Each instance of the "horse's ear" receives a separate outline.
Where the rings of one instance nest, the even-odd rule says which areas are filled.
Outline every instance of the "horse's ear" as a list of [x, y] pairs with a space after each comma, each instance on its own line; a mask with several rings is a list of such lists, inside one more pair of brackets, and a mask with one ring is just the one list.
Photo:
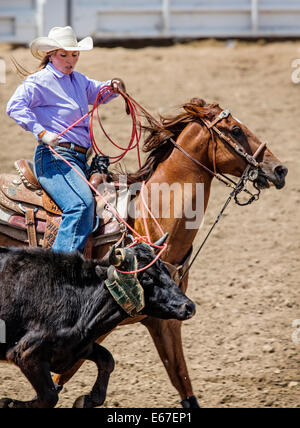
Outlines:
[[189, 114], [195, 115], [199, 114], [199, 108], [197, 111], [196, 106], [190, 105], [184, 105], [183, 107], [185, 111]]
[[189, 102], [192, 104], [194, 104], [199, 107], [203, 107], [207, 106], [207, 104], [205, 100], [195, 97], [196, 98], [194, 98]]

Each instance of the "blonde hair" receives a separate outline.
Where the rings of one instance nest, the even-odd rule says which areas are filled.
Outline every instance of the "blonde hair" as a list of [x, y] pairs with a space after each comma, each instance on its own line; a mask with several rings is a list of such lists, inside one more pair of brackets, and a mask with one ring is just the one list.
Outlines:
[[49, 53], [45, 55], [45, 56], [41, 61], [39, 65], [35, 71], [31, 72], [29, 71], [23, 66], [13, 57], [11, 57], [11, 60], [15, 68], [17, 73], [20, 77], [25, 78], [37, 72], [42, 70], [47, 66], [50, 61], [50, 59], [51, 55], [56, 51], [53, 51]]

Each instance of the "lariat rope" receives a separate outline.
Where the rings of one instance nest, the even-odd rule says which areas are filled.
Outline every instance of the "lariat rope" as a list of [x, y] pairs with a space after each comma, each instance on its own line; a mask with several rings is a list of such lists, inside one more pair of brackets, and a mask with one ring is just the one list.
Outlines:
[[127, 154], [131, 150], [137, 149], [139, 167], [141, 168], [140, 146], [139, 148], [142, 132], [142, 128], [141, 117], [138, 110], [141, 106], [134, 102], [132, 98], [120, 90], [119, 93], [124, 99], [129, 109], [129, 113], [132, 119], [132, 131], [129, 143], [127, 147], [122, 147], [113, 141], [104, 129], [100, 118], [99, 109], [100, 105], [105, 103], [110, 98], [114, 92], [111, 86], [106, 85], [101, 88], [98, 93], [92, 109], [78, 120], [59, 134], [58, 137], [60, 137], [84, 120], [90, 116], [89, 126], [89, 130], [92, 148], [96, 154], [101, 154], [102, 156], [106, 156], [99, 148], [95, 140], [93, 128], [93, 124], [95, 111], [97, 112], [97, 119], [101, 129], [108, 140], [118, 149], [123, 152], [118, 156], [108, 156], [111, 164], [119, 163]]
[[[95, 153], [105, 156], [96, 143], [93, 131], [93, 122], [95, 109], [97, 112], [97, 117], [99, 125], [107, 139], [117, 148], [124, 152], [118, 156], [109, 156], [112, 164], [120, 162], [126, 155], [130, 151], [136, 148], [138, 155], [139, 166], [141, 169], [140, 147], [139, 147], [142, 131], [141, 116], [140, 118], [139, 110], [160, 127], [162, 125], [152, 116], [135, 100], [126, 93], [119, 89], [118, 91], [125, 101], [130, 115], [132, 119], [132, 132], [128, 147], [124, 148], [115, 143], [106, 132], [101, 122], [99, 111], [99, 106], [105, 102], [114, 92], [112, 86], [105, 86], [99, 91], [92, 109], [80, 119], [58, 135], [60, 137], [77, 125], [83, 120], [90, 116], [89, 128], [91, 140], [91, 144]], [[261, 144], [254, 156], [248, 155], [233, 144], [233, 149], [246, 159], [248, 165], [238, 184], [226, 177], [230, 183], [226, 182], [220, 175], [210, 170], [198, 161], [192, 157], [171, 138], [170, 139], [174, 147], [181, 151], [201, 168], [205, 169], [233, 190], [200, 248], [180, 281], [181, 284], [195, 261], [214, 228], [219, 221], [230, 202], [233, 197], [238, 205], [247, 205], [258, 199], [258, 195], [252, 195], [251, 199], [245, 204], [239, 203], [236, 196], [242, 191], [250, 193], [245, 187], [245, 183], [249, 180], [250, 172], [250, 165], [260, 166], [256, 160], [261, 152], [265, 149], [266, 144]], [[142, 236], [137, 232], [121, 217], [117, 211], [97, 190], [88, 180], [67, 161], [50, 146], [50, 150], [71, 167], [90, 187], [105, 203], [118, 220], [136, 236], [131, 244], [126, 248], [130, 248], [141, 242], [145, 243], [160, 250], [159, 254], [155, 258], [149, 265], [137, 271], [128, 272], [118, 271], [121, 273], [134, 274], [145, 270], [152, 266], [161, 256], [167, 247], [166, 243], [161, 246], [154, 245], [151, 241], [149, 230], [147, 223], [145, 209], [149, 214], [162, 235], [164, 235], [163, 230], [147, 205], [144, 196], [145, 182], [142, 183], [141, 194], [141, 201], [142, 215], [146, 236]], [[203, 121], [209, 130], [213, 130], [218, 133], [220, 137], [232, 146], [232, 141], [219, 131], [215, 124], [230, 114], [230, 111], [223, 111], [215, 121], [214, 123], [209, 124]]]
[[[99, 111], [99, 106], [105, 102], [114, 92], [111, 86], [104, 86], [99, 91], [95, 102], [92, 109], [69, 127], [57, 135], [60, 137], [90, 116], [89, 130], [93, 149], [96, 154], [104, 155], [97, 145], [94, 137], [93, 128], [93, 122], [95, 110], [97, 110], [97, 116], [98, 122], [104, 134], [114, 146], [124, 152], [118, 156], [110, 157], [113, 164], [121, 161], [130, 150], [137, 149], [139, 165], [141, 169], [140, 149], [139, 144], [141, 139], [142, 129], [141, 118], [138, 109], [145, 111], [134, 100], [122, 91], [119, 91], [127, 104], [132, 120], [132, 132], [128, 147], [124, 148], [115, 143], [107, 134], [101, 122]], [[55, 151], [55, 149], [49, 145], [51, 152], [57, 156], [63, 161], [79, 175], [83, 181], [87, 183], [94, 193], [101, 198], [109, 209], [119, 222], [124, 224], [126, 228], [134, 234], [133, 243], [127, 247], [131, 248], [139, 243], [143, 242], [160, 251], [151, 263], [145, 267], [136, 271], [128, 272], [121, 271], [117, 269], [120, 273], [133, 274], [141, 272], [149, 268], [157, 262], [167, 247], [166, 243], [161, 246], [154, 245], [151, 241], [148, 225], [147, 226], [146, 211], [150, 215], [162, 236], [164, 236], [163, 230], [146, 203], [144, 194], [145, 188], [145, 182], [142, 183], [141, 192], [141, 206], [146, 236], [142, 236], [121, 217], [113, 205], [107, 201], [103, 195], [88, 181], [86, 177], [75, 168], [65, 158]]]
[[94, 113], [96, 109], [97, 114], [97, 118], [101, 129], [106, 137], [111, 143], [115, 147], [124, 152], [118, 156], [109, 156], [111, 165], [119, 162], [126, 156], [128, 152], [132, 150], [137, 149], [139, 167], [142, 167], [141, 163], [140, 150], [139, 144], [141, 139], [142, 131], [142, 127], [141, 118], [137, 108], [134, 103], [127, 99], [126, 94], [120, 91], [121, 96], [123, 97], [127, 105], [129, 110], [128, 112], [132, 119], [132, 130], [131, 137], [129, 143], [127, 147], [122, 147], [113, 141], [107, 133], [104, 128], [101, 121], [98, 107], [103, 103], [111, 96], [113, 91], [110, 86], [106, 86], [101, 88], [98, 94], [92, 110], [91, 111], [89, 129], [90, 131], [91, 143], [95, 153], [105, 156], [103, 152], [99, 148], [95, 140], [93, 130], [93, 125]]

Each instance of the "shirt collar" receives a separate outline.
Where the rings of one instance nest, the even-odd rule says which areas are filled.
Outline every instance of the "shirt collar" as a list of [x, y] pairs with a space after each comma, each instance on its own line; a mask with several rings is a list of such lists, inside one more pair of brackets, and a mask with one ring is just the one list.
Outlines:
[[61, 72], [56, 68], [55, 67], [51, 62], [49, 62], [46, 67], [46, 69], [52, 72], [56, 77], [60, 78], [64, 78], [66, 76], [70, 76], [66, 74]]

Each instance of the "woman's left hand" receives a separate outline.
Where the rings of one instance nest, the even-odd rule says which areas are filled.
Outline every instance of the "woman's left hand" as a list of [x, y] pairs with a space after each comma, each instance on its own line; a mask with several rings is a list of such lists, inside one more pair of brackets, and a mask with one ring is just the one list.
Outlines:
[[121, 89], [125, 94], [126, 92], [126, 88], [125, 84], [122, 79], [116, 78], [114, 79], [112, 79], [111, 83], [114, 93], [119, 93]]

